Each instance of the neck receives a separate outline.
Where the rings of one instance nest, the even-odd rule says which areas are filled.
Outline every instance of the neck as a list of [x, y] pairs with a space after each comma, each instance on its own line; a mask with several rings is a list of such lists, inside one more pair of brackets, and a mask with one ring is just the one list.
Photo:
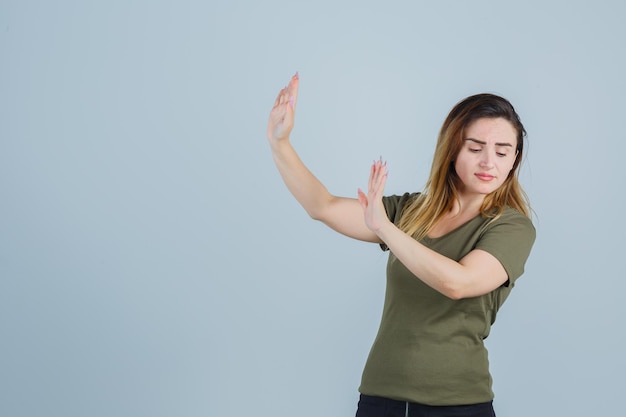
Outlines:
[[479, 213], [485, 197], [484, 195], [474, 194], [476, 195], [468, 195], [460, 194], [457, 200], [454, 201], [453, 206], [450, 212], [453, 216], [473, 216]]

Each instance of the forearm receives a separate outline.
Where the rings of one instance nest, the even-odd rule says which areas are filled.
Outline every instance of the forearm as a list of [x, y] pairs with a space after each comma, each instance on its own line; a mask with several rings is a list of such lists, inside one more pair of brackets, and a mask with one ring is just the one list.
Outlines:
[[273, 157], [274, 161], [285, 184], [292, 194], [312, 218], [320, 220], [322, 216], [323, 209], [332, 198], [331, 195], [325, 187], [312, 173], [304, 164], [301, 160], [291, 144], [288, 140], [283, 140], [274, 143], [270, 142]]
[[430, 249], [399, 229], [392, 222], [386, 222], [376, 233], [403, 265], [417, 277], [431, 287], [449, 298], [455, 299], [464, 298], [466, 286], [469, 282], [466, 269], [463, 265]]

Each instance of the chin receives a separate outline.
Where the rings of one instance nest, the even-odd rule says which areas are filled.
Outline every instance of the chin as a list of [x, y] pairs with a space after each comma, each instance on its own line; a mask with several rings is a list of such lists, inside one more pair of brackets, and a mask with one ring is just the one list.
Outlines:
[[490, 194], [494, 192], [498, 189], [497, 187], [495, 188], [491, 187], [487, 189], [486, 188], [482, 188], [477, 190], [477, 194], [479, 194], [485, 197]]

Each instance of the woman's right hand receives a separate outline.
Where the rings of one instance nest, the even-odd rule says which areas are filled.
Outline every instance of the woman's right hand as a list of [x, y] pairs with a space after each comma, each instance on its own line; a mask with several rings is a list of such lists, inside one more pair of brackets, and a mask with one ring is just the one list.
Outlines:
[[279, 141], [288, 139], [294, 125], [294, 114], [297, 100], [299, 77], [297, 72], [291, 79], [288, 85], [280, 91], [270, 114], [267, 129], [267, 136], [270, 141], [275, 143]]

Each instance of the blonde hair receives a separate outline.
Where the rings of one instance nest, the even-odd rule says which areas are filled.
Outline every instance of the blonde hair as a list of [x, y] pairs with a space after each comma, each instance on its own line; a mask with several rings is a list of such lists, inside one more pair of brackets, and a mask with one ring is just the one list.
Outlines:
[[479, 212], [485, 217], [496, 218], [501, 215], [507, 205], [529, 217], [531, 211], [529, 201], [518, 180], [519, 170], [523, 155], [524, 139], [526, 132], [517, 114], [509, 101], [494, 94], [478, 94], [467, 98], [458, 103], [451, 111], [444, 122], [440, 131], [432, 164], [430, 175], [423, 192], [405, 206], [399, 224], [400, 229], [418, 239], [424, 238], [444, 215], [451, 210], [458, 197], [458, 191], [460, 180], [454, 168], [454, 161], [461, 149], [465, 129], [473, 122], [482, 118], [502, 118], [510, 122], [517, 133], [516, 157], [512, 168], [503, 184], [496, 190], [485, 197]]

